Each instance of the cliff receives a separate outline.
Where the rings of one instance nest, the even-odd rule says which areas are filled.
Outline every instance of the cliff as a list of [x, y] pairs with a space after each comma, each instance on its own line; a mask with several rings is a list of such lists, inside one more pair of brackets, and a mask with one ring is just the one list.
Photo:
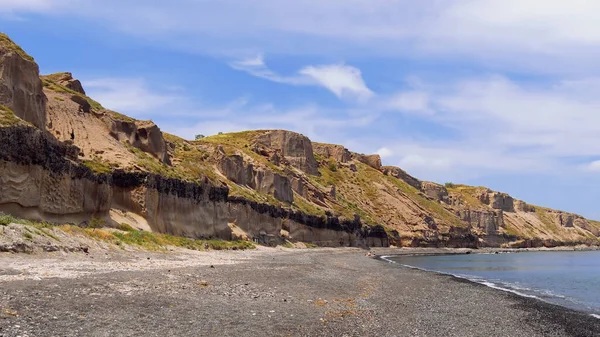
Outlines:
[[382, 166], [380, 156], [354, 153], [340, 145], [313, 143], [304, 135], [284, 130], [260, 130], [217, 135], [193, 141], [164, 133], [152, 121], [140, 121], [109, 110], [86, 95], [83, 84], [67, 72], [39, 77], [37, 63], [4, 35], [0, 42], [0, 211], [24, 218], [62, 223], [84, 224], [95, 218], [105, 219], [108, 226], [126, 223], [136, 228], [195, 238], [250, 239], [267, 244], [279, 244], [286, 241], [311, 243], [323, 246], [416, 246], [461, 247], [504, 246], [516, 247], [599, 244], [600, 224], [577, 215], [534, 206], [486, 188], [457, 185], [444, 186], [414, 178], [400, 168]]

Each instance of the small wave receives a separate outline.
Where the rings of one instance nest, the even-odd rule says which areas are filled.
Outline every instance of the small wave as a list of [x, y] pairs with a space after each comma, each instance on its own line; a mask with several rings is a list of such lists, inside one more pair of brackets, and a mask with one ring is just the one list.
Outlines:
[[530, 298], [541, 299], [535, 295], [531, 295], [523, 293], [513, 289], [502, 287], [494, 283], [485, 281], [483, 282], [478, 282], [491, 288], [503, 291], [508, 292], [524, 297]]
[[591, 316], [595, 318], [600, 319], [600, 315], [596, 314], [590, 314]]
[[[430, 270], [409, 265], [401, 264], [401, 266], [409, 268], [414, 269], [446, 275], [449, 275], [458, 278], [467, 280], [476, 283], [488, 286], [488, 287], [507, 292], [510, 292], [523, 297], [540, 299], [539, 297], [532, 295], [525, 294], [513, 289], [502, 287], [492, 282], [480, 279], [458, 274], [447, 273], [433, 270]], [[389, 259], [392, 256], [382, 256], [381, 258], [386, 261], [390, 263], [398, 264], [397, 262]]]

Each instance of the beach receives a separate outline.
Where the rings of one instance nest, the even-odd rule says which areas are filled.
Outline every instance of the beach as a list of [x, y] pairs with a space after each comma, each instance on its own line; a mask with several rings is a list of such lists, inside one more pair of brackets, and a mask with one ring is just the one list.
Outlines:
[[[600, 320], [589, 315], [491, 288], [454, 277], [411, 269], [388, 263], [360, 249], [282, 249], [260, 248], [252, 251], [200, 252], [178, 251], [149, 253], [144, 252], [98, 251], [89, 253], [57, 253], [33, 255], [0, 253], [0, 336], [374, 336], [595, 336], [600, 332]], [[440, 253], [445, 251], [431, 250], [384, 249], [373, 254], [408, 253]]]

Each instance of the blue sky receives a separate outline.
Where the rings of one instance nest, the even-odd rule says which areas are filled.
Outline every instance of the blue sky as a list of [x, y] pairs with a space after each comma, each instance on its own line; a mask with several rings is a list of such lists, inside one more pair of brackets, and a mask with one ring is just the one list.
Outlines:
[[600, 220], [600, 62], [600, 27], [597, 23], [600, 2], [577, 0], [442, 0], [419, 1], [403, 0], [180, 0], [176, 1], [140, 0], [0, 0], [0, 31], [4, 31], [35, 57], [43, 73], [69, 71], [82, 81], [89, 95], [107, 107], [138, 118], [154, 120], [165, 131], [185, 137], [251, 129], [276, 128], [298, 131], [317, 141], [343, 144], [353, 151], [382, 154], [384, 164], [399, 166], [419, 178], [441, 182], [447, 181], [488, 186], [532, 203], [579, 213]]

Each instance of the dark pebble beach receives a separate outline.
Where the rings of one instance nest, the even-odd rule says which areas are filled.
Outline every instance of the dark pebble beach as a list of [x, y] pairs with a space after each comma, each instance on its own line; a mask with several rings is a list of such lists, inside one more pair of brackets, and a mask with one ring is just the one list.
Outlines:
[[[362, 336], [600, 336], [600, 320], [589, 315], [452, 277], [402, 267], [366, 255], [366, 251], [355, 249], [307, 249], [303, 250], [276, 250], [247, 253], [235, 252], [223, 253], [235, 260], [238, 253], [248, 257], [230, 264], [200, 265], [171, 268], [168, 261], [177, 259], [176, 253], [149, 254], [147, 258], [167, 260], [159, 268], [146, 270], [89, 271], [75, 278], [56, 277], [0, 281], [0, 336]], [[12, 256], [3, 254], [0, 258], [0, 276], [17, 272], [7, 267]], [[110, 257], [117, 261], [127, 261], [134, 258], [129, 255]], [[93, 257], [81, 254], [67, 259], [89, 259]]]

